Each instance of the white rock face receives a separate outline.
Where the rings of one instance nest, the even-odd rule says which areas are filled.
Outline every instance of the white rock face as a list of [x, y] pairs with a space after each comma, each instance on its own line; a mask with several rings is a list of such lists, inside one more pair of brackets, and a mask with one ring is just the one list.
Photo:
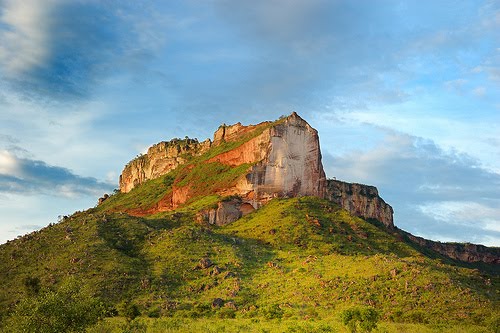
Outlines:
[[311, 195], [323, 197], [326, 181], [325, 174], [322, 166], [318, 132], [294, 112], [284, 122], [270, 128], [270, 140], [265, 159], [253, 167], [247, 178], [254, 192], [254, 199], [260, 202], [269, 200], [275, 197], [290, 197]]

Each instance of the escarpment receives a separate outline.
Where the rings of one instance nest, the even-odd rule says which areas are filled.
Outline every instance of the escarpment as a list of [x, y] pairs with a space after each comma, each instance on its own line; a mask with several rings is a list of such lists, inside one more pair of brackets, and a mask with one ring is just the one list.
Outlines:
[[252, 165], [243, 179], [237, 185], [237, 193], [252, 202], [255, 207], [275, 197], [292, 197], [309, 195], [323, 197], [326, 179], [322, 164], [318, 132], [294, 112], [290, 116], [265, 129], [262, 133], [239, 147], [216, 156], [210, 160], [234, 166], [246, 163]]
[[500, 264], [500, 248], [488, 247], [470, 243], [443, 243], [422, 238], [422, 237], [415, 236], [407, 232], [400, 230], [400, 233], [411, 241], [422, 247], [429, 249], [452, 259], [467, 262], [483, 262], [489, 264]]
[[[189, 158], [201, 155], [213, 148], [229, 145], [230, 149], [221, 149], [222, 152], [200, 162], [205, 164], [218, 163], [232, 167], [248, 165], [248, 169], [229, 186], [216, 190], [213, 194], [238, 196], [241, 200], [236, 209], [239, 213], [228, 207], [228, 203], [220, 204], [218, 208], [207, 215], [207, 219], [215, 224], [224, 224], [242, 215], [239, 206], [257, 208], [276, 197], [317, 196], [335, 202], [354, 215], [366, 218], [374, 218], [392, 228], [392, 208], [383, 201], [374, 187], [329, 180], [327, 182], [323, 167], [318, 132], [294, 111], [291, 115], [274, 122], [265, 122], [255, 125], [244, 126], [240, 123], [228, 126], [221, 125], [214, 134], [213, 141], [208, 139], [200, 143], [196, 140], [188, 139], [183, 140], [177, 139], [167, 142], [162, 142], [149, 148], [147, 153], [129, 162], [120, 176], [120, 190], [125, 193], [148, 180], [157, 178], [188, 162]], [[172, 193], [161, 202], [147, 211], [175, 209], [186, 202], [195, 195], [194, 184], [186, 183], [182, 181], [175, 181], [172, 187]], [[188, 171], [195, 167], [191, 165], [186, 167]]]
[[[168, 142], [161, 142], [149, 148], [146, 154], [138, 157], [127, 164], [120, 177], [120, 192], [125, 193], [146, 182], [170, 174], [167, 181], [163, 183], [164, 192], [152, 205], [125, 209], [130, 214], [139, 216], [177, 209], [197, 199], [209, 196], [215, 197], [218, 202], [210, 207], [199, 210], [196, 215], [197, 222], [220, 225], [231, 223], [265, 204], [274, 198], [286, 198], [302, 196], [314, 196], [326, 199], [337, 204], [354, 216], [369, 220], [377, 220], [389, 229], [397, 232], [393, 219], [393, 208], [379, 196], [377, 188], [373, 186], [345, 182], [334, 179], [327, 179], [323, 167], [318, 132], [295, 112], [276, 121], [245, 126], [240, 123], [220, 126], [214, 134], [213, 141], [209, 139], [199, 143], [196, 139], [174, 139]], [[438, 243], [408, 234], [406, 239], [451, 258], [468, 262], [498, 263], [498, 252], [479, 246]]]

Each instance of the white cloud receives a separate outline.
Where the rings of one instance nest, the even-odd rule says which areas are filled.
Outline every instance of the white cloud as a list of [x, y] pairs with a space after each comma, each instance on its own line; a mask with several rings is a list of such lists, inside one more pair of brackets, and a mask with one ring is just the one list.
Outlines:
[[[340, 179], [352, 182], [359, 182], [377, 186], [381, 195], [395, 209], [395, 223], [398, 227], [420, 236], [436, 240], [468, 241], [500, 246], [500, 219], [500, 199], [497, 194], [500, 183], [500, 174], [483, 169], [478, 161], [466, 154], [451, 150], [444, 150], [431, 141], [409, 135], [386, 130], [381, 130], [386, 133], [384, 139], [376, 144], [373, 148], [348, 152], [329, 158], [331, 166], [327, 167], [327, 173]], [[367, 130], [376, 130], [367, 126]]]
[[426, 203], [419, 206], [419, 210], [426, 215], [438, 221], [443, 221], [455, 225], [463, 225], [477, 227], [486, 230], [500, 232], [500, 207], [492, 207], [473, 201], [437, 201], [439, 202]]
[[16, 157], [12, 154], [5, 150], [4, 151], [0, 151], [0, 174], [8, 175], [12, 175], [14, 176], [18, 175], [18, 171], [19, 165], [18, 165]]
[[15, 76], [31, 70], [35, 67], [41, 66], [49, 59], [51, 50], [49, 49], [50, 17], [51, 10], [61, 1], [55, 0], [25, 0], [21, 1], [13, 0], [6, 0], [0, 19], [0, 23], [6, 25], [7, 29], [0, 30], [0, 39], [2, 42], [0, 45], [0, 65], [9, 76]]

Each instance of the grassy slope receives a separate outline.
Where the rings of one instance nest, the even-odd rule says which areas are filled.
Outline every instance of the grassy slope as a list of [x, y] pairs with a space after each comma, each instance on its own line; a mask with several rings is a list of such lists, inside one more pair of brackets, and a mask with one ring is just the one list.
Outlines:
[[[79, 277], [112, 305], [126, 299], [137, 303], [144, 315], [189, 318], [195, 317], [252, 318], [269, 319], [338, 321], [339, 311], [354, 305], [370, 305], [380, 310], [384, 320], [393, 322], [483, 324], [498, 311], [499, 277], [488, 276], [479, 271], [450, 265], [424, 256], [396, 237], [373, 225], [350, 215], [333, 204], [314, 198], [297, 198], [284, 200], [274, 200], [270, 204], [230, 225], [218, 228], [193, 223], [193, 214], [204, 202], [197, 203], [178, 212], [161, 213], [147, 218], [137, 218], [119, 213], [106, 214], [99, 212], [78, 213], [60, 223], [24, 238], [1, 246], [0, 299], [2, 309], [23, 296], [22, 279], [28, 276], [40, 277], [45, 287], [56, 285], [69, 274]], [[226, 308], [214, 310], [209, 306], [216, 297], [235, 302], [237, 310]], [[221, 271], [214, 275], [212, 267], [204, 269], [196, 268], [199, 260], [207, 256]]]
[[[339, 327], [338, 312], [355, 305], [367, 305], [377, 308], [387, 324], [401, 322], [440, 324], [481, 325], [498, 314], [500, 277], [472, 267], [466, 268], [436, 256], [432, 257], [407, 244], [402, 237], [350, 215], [333, 204], [316, 198], [300, 198], [272, 201], [268, 205], [223, 228], [197, 224], [194, 217], [199, 210], [213, 205], [222, 198], [213, 191], [230, 186], [249, 166], [232, 168], [215, 163], [205, 163], [211, 157], [239, 146], [273, 124], [265, 123], [239, 140], [222, 144], [166, 175], [145, 183], [126, 194], [119, 193], [112, 196], [97, 208], [75, 214], [59, 223], [0, 246], [0, 316], [7, 314], [12, 304], [24, 296], [23, 280], [28, 277], [39, 277], [43, 287], [53, 288], [68, 276], [76, 276], [113, 307], [124, 299], [137, 303], [152, 332], [170, 329], [191, 331], [206, 327], [206, 318], [223, 318], [228, 327], [245, 331], [246, 325], [267, 331], [266, 320], [275, 319], [285, 320], [293, 327], [304, 327], [305, 331], [327, 331], [323, 324], [335, 329]], [[172, 191], [172, 185], [190, 185], [194, 198], [174, 212], [164, 212], [140, 218], [130, 216], [123, 211], [152, 208]], [[234, 302], [236, 308], [211, 309], [213, 298]], [[219, 268], [215, 273], [213, 267], [202, 269], [197, 267], [200, 259], [207, 257]], [[101, 325], [112, 327], [120, 327], [119, 319], [110, 319]], [[163, 317], [153, 321], [146, 316]]]

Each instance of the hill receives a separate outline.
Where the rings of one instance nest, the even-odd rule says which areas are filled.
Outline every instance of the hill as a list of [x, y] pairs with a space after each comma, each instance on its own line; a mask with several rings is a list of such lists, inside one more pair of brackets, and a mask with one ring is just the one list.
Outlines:
[[[488, 249], [470, 263], [454, 260], [418, 243], [392, 224], [392, 208], [383, 201], [374, 187], [329, 180], [323, 175], [317, 133], [294, 114], [286, 118], [253, 126], [220, 127], [212, 141], [178, 140], [163, 144], [132, 161], [125, 168], [120, 181], [121, 191], [102, 198], [97, 207], [62, 218], [60, 222], [0, 246], [0, 316], [4, 331], [20, 330], [38, 319], [36, 327], [41, 327], [40, 318], [61, 318], [71, 311], [70, 306], [57, 317], [61, 302], [59, 297], [81, 309], [100, 309], [98, 315], [107, 319], [86, 325], [90, 331], [224, 331], [233, 331], [322, 332], [347, 330], [341, 322], [351, 311], [373, 309], [380, 318], [379, 329], [390, 331], [463, 331], [490, 332], [495, 330], [499, 321], [499, 273], [497, 249]], [[37, 306], [47, 301], [47, 295], [55, 295], [52, 307]], [[162, 158], [151, 158], [174, 149]], [[307, 151], [307, 158], [297, 153]], [[287, 138], [279, 144], [276, 138]], [[31, 310], [22, 312], [22, 305]]]

